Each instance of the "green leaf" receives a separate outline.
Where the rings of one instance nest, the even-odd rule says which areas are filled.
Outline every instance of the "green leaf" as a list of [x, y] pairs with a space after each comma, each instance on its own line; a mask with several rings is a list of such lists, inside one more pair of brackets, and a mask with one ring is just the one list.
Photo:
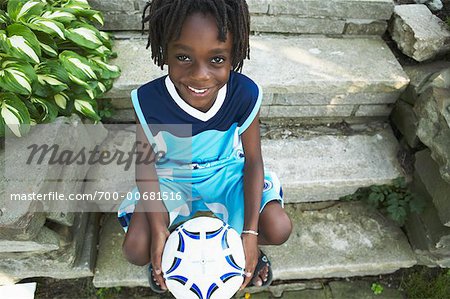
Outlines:
[[55, 95], [54, 98], [55, 102], [61, 109], [65, 110], [67, 108], [67, 104], [69, 101], [69, 96], [65, 93], [61, 92], [61, 93]]
[[386, 199], [388, 204], [390, 205], [397, 204], [399, 203], [399, 199], [400, 199], [397, 193], [391, 193], [387, 195]]
[[20, 61], [14, 58], [10, 57], [3, 57], [0, 61], [0, 87], [6, 90], [16, 93], [24, 95], [30, 95], [32, 91], [31, 83], [37, 78], [34, 69], [28, 63]]
[[36, 73], [38, 77], [38, 81], [41, 85], [51, 89], [57, 93], [64, 90], [68, 88], [68, 84], [70, 81], [69, 76], [66, 70], [56, 61], [49, 60], [38, 65], [36, 69]]
[[44, 123], [48, 123], [53, 122], [56, 118], [58, 114], [58, 110], [55, 104], [47, 100], [40, 98], [35, 97], [31, 97], [31, 102], [37, 106], [38, 110], [41, 111], [41, 116], [40, 114], [39, 122]]
[[84, 23], [80, 22], [71, 22], [71, 28], [66, 28], [66, 35], [68, 39], [69, 39], [78, 45], [85, 47], [89, 49], [96, 49], [103, 45], [103, 43], [101, 40], [101, 36], [98, 30], [94, 27]]
[[403, 225], [404, 222], [407, 214], [405, 208], [401, 206], [397, 205], [392, 205], [388, 207], [387, 210], [391, 219], [395, 220], [399, 225]]
[[0, 25], [4, 24], [7, 25], [10, 23], [10, 19], [8, 15], [5, 11], [1, 10], [0, 11]]
[[36, 36], [30, 29], [25, 26], [21, 24], [12, 24], [6, 28], [8, 36], [7, 42], [12, 54], [16, 54], [17, 56], [26, 60], [29, 62], [39, 63], [40, 61], [41, 51], [40, 47], [39, 42]]
[[102, 77], [105, 79], [109, 79], [116, 78], [120, 76], [120, 70], [118, 66], [108, 64], [104, 62], [99, 58], [92, 58], [91, 60], [95, 63], [103, 70]]
[[95, 112], [96, 103], [95, 101], [88, 99], [75, 99], [74, 105], [76, 110], [87, 117], [96, 121], [100, 121], [101, 120], [96, 111]]
[[59, 9], [55, 9], [52, 11], [47, 11], [43, 14], [42, 15], [43, 18], [54, 20], [64, 24], [69, 24], [73, 21], [76, 20], [76, 16], [70, 12]]
[[41, 14], [45, 6], [45, 2], [34, 0], [35, 1], [25, 0], [9, 0], [8, 2], [7, 11], [10, 17], [15, 21], [24, 20], [32, 16], [37, 16]]
[[395, 179], [394, 178], [393, 185], [397, 188], [402, 189], [406, 188], [406, 179], [403, 177], [399, 177]]
[[[0, 93], [0, 102], [2, 123], [6, 126], [18, 137], [24, 136], [29, 131], [30, 117], [26, 106], [17, 96], [12, 93]], [[3, 135], [6, 133], [3, 130], [0, 134]]]
[[97, 80], [98, 78], [95, 72], [97, 70], [97, 66], [92, 63], [85, 58], [71, 51], [64, 51], [59, 55], [59, 59], [63, 66], [67, 71], [71, 80], [76, 84], [89, 88], [87, 81], [93, 80]]
[[29, 19], [28, 23], [27, 23], [30, 28], [34, 30], [42, 31], [49, 34], [53, 36], [57, 36], [62, 39], [65, 40], [64, 29], [65, 31], [64, 25], [61, 23], [54, 20], [44, 18], [40, 17], [34, 17]]
[[373, 192], [369, 194], [368, 201], [374, 203], [376, 203], [378, 206], [378, 203], [384, 201], [384, 195], [380, 193], [374, 192]]
[[35, 34], [39, 42], [41, 48], [44, 53], [51, 57], [57, 57], [58, 55], [58, 48], [54, 40], [49, 34], [42, 32], [36, 32]]

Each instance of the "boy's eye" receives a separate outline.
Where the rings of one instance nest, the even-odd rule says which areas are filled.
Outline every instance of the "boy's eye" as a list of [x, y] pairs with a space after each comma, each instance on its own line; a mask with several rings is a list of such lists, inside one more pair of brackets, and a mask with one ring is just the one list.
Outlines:
[[212, 62], [216, 64], [220, 64], [224, 62], [225, 60], [224, 58], [220, 57], [216, 57], [212, 58], [211, 62]]
[[176, 58], [180, 61], [185, 62], [189, 62], [190, 60], [190, 58], [188, 56], [184, 55], [178, 55]]

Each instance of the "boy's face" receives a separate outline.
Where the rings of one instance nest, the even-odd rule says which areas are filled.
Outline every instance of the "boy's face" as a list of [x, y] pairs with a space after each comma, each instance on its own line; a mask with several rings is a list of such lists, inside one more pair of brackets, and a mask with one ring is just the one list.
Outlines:
[[227, 83], [232, 65], [232, 37], [229, 32], [225, 42], [221, 42], [218, 38], [218, 29], [214, 18], [210, 15], [206, 15], [199, 13], [195, 13], [187, 17], [183, 25], [179, 39], [173, 40], [168, 44], [167, 61], [170, 78], [174, 84], [181, 98], [194, 108], [206, 112], [213, 104], [217, 96], [219, 89]]

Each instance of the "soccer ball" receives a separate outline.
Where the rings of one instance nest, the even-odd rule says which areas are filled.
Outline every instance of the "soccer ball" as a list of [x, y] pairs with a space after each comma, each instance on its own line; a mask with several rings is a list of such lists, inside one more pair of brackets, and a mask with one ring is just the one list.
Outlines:
[[191, 219], [178, 227], [172, 232], [167, 240], [162, 257], [162, 269], [166, 284], [170, 292], [177, 298], [190, 299], [204, 299], [223, 299], [230, 298], [238, 291], [244, 280], [245, 258], [241, 238], [236, 231], [220, 219], [209, 217], [200, 217]]

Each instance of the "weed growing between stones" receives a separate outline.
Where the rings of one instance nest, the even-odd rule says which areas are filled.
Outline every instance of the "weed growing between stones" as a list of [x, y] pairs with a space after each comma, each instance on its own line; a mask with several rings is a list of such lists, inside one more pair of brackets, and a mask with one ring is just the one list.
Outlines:
[[438, 268], [434, 269], [430, 269], [426, 267], [422, 267], [419, 271], [414, 272], [402, 278], [400, 287], [406, 292], [407, 298], [414, 299], [421, 299], [425, 298], [434, 299], [450, 298], [450, 269], [444, 269]]
[[378, 209], [389, 218], [395, 221], [399, 226], [403, 226], [409, 213], [420, 213], [423, 211], [425, 204], [423, 200], [416, 195], [411, 193], [408, 189], [404, 177], [400, 177], [393, 180], [392, 185], [371, 185], [373, 186], [359, 188], [354, 194], [341, 197], [340, 200], [349, 201], [356, 200], [360, 200], [364, 202], [374, 209]]

